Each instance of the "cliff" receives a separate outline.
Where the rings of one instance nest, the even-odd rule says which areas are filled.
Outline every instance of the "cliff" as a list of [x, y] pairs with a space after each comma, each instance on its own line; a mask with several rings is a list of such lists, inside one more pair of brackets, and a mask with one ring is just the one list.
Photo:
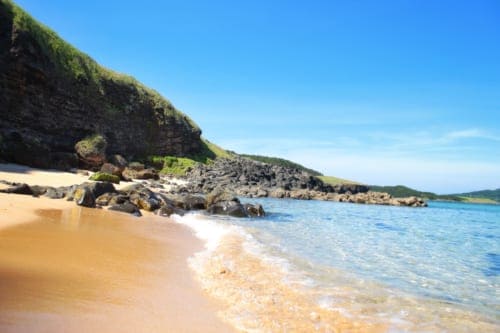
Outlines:
[[0, 0], [0, 160], [15, 162], [38, 167], [51, 167], [74, 162], [75, 144], [82, 139], [97, 135], [106, 138], [106, 154], [120, 154], [132, 159], [153, 155], [171, 155], [182, 156], [198, 153], [202, 148], [201, 131], [195, 123], [156, 92], [144, 86], [131, 77], [119, 74], [102, 67], [93, 60], [64, 41], [54, 32], [36, 21], [20, 8], [8, 0]]

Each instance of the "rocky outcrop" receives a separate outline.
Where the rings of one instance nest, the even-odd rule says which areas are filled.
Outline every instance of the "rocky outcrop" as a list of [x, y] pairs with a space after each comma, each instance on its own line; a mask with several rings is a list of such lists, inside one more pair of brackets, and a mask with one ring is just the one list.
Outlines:
[[257, 198], [262, 197], [288, 198], [302, 200], [321, 200], [356, 203], [420, 207], [428, 205], [422, 199], [414, 197], [406, 198], [394, 198], [386, 193], [369, 191], [367, 186], [359, 184], [340, 184], [332, 186], [324, 183], [319, 179], [303, 171], [297, 169], [273, 165], [244, 158], [238, 157], [232, 159], [218, 159], [210, 165], [197, 165], [188, 173], [187, 179], [191, 182], [180, 190], [192, 193], [211, 193], [215, 188], [221, 187], [236, 194], [237, 196]]
[[[105, 151], [106, 155], [120, 154], [126, 157], [140, 157], [150, 155], [183, 155], [199, 152], [202, 146], [200, 138], [201, 130], [190, 119], [157, 93], [143, 86], [132, 78], [104, 69], [87, 56], [66, 43], [52, 31], [36, 22], [19, 8], [7, 0], [0, 0], [0, 159], [37, 167], [57, 167], [65, 169], [79, 165], [98, 167], [104, 162], [102, 151], [86, 151], [76, 144], [87, 138], [98, 135], [106, 141]], [[75, 145], [77, 145], [78, 158], [75, 157]]]
[[136, 183], [117, 191], [111, 182], [87, 182], [77, 185], [56, 188], [48, 186], [40, 186], [21, 183], [11, 183], [0, 180], [0, 183], [10, 186], [4, 189], [0, 189], [0, 193], [17, 194], [49, 197], [55, 199], [65, 199], [69, 201], [74, 201], [77, 205], [90, 208], [99, 208], [108, 206], [108, 209], [140, 216], [142, 215], [141, 210], [153, 212], [161, 216], [169, 216], [173, 214], [184, 215], [186, 211], [197, 210], [216, 215], [226, 215], [234, 217], [259, 217], [266, 216], [262, 205], [243, 204], [231, 193], [217, 190], [210, 196], [186, 194], [172, 194], [162, 190], [154, 191], [150, 188], [163, 188], [162, 184], [153, 180], [146, 184]]
[[311, 190], [324, 192], [328, 193], [332, 192], [341, 193], [358, 193], [367, 192], [369, 188], [364, 185], [350, 184], [333, 186], [325, 184], [318, 178], [313, 176], [306, 172], [297, 169], [264, 163], [241, 157], [236, 157], [231, 159], [219, 158], [215, 160], [212, 164], [198, 164], [187, 174], [187, 178], [190, 182], [189, 191], [194, 192], [208, 193], [220, 186], [230, 191], [236, 192], [237, 194], [244, 193], [246, 188], [250, 191], [256, 191], [256, 197], [266, 197], [270, 191], [275, 189], [292, 190]]

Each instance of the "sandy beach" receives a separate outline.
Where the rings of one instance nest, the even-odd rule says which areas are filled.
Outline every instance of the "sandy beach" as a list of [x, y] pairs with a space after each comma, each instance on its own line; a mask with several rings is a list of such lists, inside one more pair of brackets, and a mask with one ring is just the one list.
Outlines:
[[[229, 332], [234, 330], [218, 318], [219, 305], [206, 296], [194, 279], [192, 273], [187, 265], [187, 258], [202, 248], [202, 244], [189, 229], [168, 219], [149, 215], [139, 218], [103, 209], [90, 209], [77, 206], [72, 202], [12, 194], [0, 194], [0, 332]], [[6, 164], [0, 166], [0, 179], [31, 184], [56, 186], [76, 184], [85, 181], [87, 177], [75, 174], [52, 171], [44, 171]]]

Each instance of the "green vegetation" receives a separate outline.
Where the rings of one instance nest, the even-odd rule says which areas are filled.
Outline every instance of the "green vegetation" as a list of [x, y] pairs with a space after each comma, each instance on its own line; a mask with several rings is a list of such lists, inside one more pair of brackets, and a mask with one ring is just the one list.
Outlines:
[[437, 200], [458, 201], [464, 201], [460, 197], [453, 195], [440, 195], [430, 192], [424, 192], [413, 189], [402, 185], [392, 186], [383, 186], [369, 185], [370, 190], [380, 192], [385, 192], [390, 194], [395, 197], [402, 197], [415, 196], [431, 200]]
[[466, 193], [455, 194], [453, 195], [462, 197], [468, 201], [477, 201], [478, 199], [482, 201], [483, 202], [489, 201], [490, 202], [500, 203], [500, 188], [493, 190], [486, 190], [470, 192]]
[[104, 181], [113, 183], [118, 184], [120, 183], [120, 177], [110, 174], [102, 172], [95, 172], [91, 177], [90, 175], [89, 180], [96, 181]]
[[170, 174], [178, 176], [182, 176], [198, 163], [205, 164], [211, 164], [217, 158], [233, 158], [234, 154], [223, 149], [203, 138], [202, 143], [202, 150], [197, 154], [193, 154], [185, 157], [167, 156], [150, 156], [147, 160], [148, 163], [153, 165], [155, 168], [160, 169], [160, 173], [166, 174]]
[[292, 168], [307, 172], [314, 176], [322, 176], [322, 173], [319, 172], [315, 170], [304, 167], [304, 166], [286, 159], [281, 158], [264, 156], [256, 155], [240, 154], [240, 156], [254, 160], [270, 164], [275, 165]]
[[186, 172], [196, 165], [196, 161], [192, 159], [184, 157], [166, 156], [163, 157], [159, 156], [155, 156], [150, 158], [150, 162], [157, 167], [161, 165], [160, 169], [160, 173], [174, 175], [178, 176], [182, 176], [186, 174]]
[[208, 151], [212, 153], [216, 157], [227, 158], [229, 159], [234, 158], [235, 154], [232, 152], [225, 150], [217, 145], [212, 143], [204, 138], [203, 143], [205, 152]]
[[105, 138], [98, 134], [97, 134], [87, 137], [80, 141], [74, 147], [81, 156], [85, 156], [93, 154], [104, 154], [107, 146], [107, 142]]
[[371, 191], [386, 192], [395, 197], [399, 197], [416, 196], [431, 200], [436, 200], [453, 201], [473, 203], [500, 203], [500, 189], [479, 191], [459, 194], [440, 195], [430, 192], [423, 192], [402, 185], [394, 186], [381, 186], [369, 185]]
[[325, 184], [328, 184], [334, 186], [334, 185], [349, 184], [360, 184], [357, 182], [353, 181], [335, 177], [331, 176], [318, 176], [318, 178], [322, 180]]
[[472, 203], [492, 204], [499, 204], [500, 202], [500, 201], [496, 201], [492, 199], [488, 198], [473, 197], [469, 197], [461, 196], [458, 198], [461, 198], [463, 202]]
[[[68, 78], [85, 84], [83, 87], [89, 91], [82, 91], [83, 94], [94, 95], [89, 92], [98, 92], [104, 97], [103, 81], [112, 81], [119, 85], [128, 86], [132, 92], [135, 92], [140, 102], [146, 103], [150, 104], [152, 108], [166, 116], [173, 117], [177, 121], [181, 122], [185, 121], [195, 129], [199, 131], [199, 127], [188, 117], [180, 112], [166, 99], [157, 92], [141, 84], [133, 77], [115, 72], [101, 66], [88, 55], [80, 51], [65, 41], [52, 30], [46, 26], [38, 22], [22, 9], [9, 0], [0, 0], [0, 8], [7, 11], [12, 17], [14, 28], [19, 31], [25, 32], [31, 36], [37, 43], [48, 58], [54, 64], [57, 71], [61, 77]], [[103, 110], [111, 116], [122, 111], [122, 108], [107, 103]]]

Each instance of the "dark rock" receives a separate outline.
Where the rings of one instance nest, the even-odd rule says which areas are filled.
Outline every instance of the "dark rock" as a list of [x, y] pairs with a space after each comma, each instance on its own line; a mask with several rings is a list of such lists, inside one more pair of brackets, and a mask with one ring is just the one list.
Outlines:
[[28, 195], [34, 195], [33, 191], [32, 190], [29, 185], [22, 183], [24, 184], [20, 184], [14, 185], [6, 189], [2, 190], [0, 190], [0, 192], [5, 193], [17, 194]]
[[220, 187], [218, 187], [214, 189], [206, 196], [206, 206], [209, 207], [219, 202], [229, 201], [233, 201], [239, 203], [239, 199], [232, 193]]
[[104, 163], [101, 167], [100, 172], [107, 174], [110, 174], [118, 177], [121, 178], [121, 174], [124, 169], [125, 168], [121, 168], [113, 164], [109, 163]]
[[95, 207], [95, 198], [94, 194], [88, 189], [86, 188], [78, 188], [74, 193], [74, 200], [76, 203], [78, 205], [91, 208]]
[[30, 187], [33, 193], [34, 194], [32, 195], [37, 197], [43, 195], [47, 192], [48, 187], [46, 186], [42, 186], [34, 185]]
[[183, 216], [185, 213], [185, 211], [174, 206], [170, 205], [165, 205], [156, 211], [156, 214], [161, 216], [168, 217], [169, 217], [174, 214], [176, 215]]
[[114, 205], [108, 208], [109, 210], [122, 212], [131, 214], [140, 217], [138, 216], [142, 216], [142, 215], [139, 210], [138, 207], [128, 201], [121, 204]]
[[80, 141], [75, 144], [75, 150], [84, 168], [88, 168], [96, 170], [105, 162], [106, 158], [105, 154], [107, 146], [107, 140], [101, 135], [92, 135]]
[[226, 215], [234, 217], [249, 217], [245, 208], [241, 203], [234, 201], [219, 201], [216, 203], [211, 205], [207, 208], [207, 212], [211, 214], [220, 215]]
[[77, 154], [73, 153], [65, 152], [52, 152], [50, 155], [50, 167], [59, 170], [68, 171], [70, 170], [78, 167], [78, 158]]
[[127, 160], [122, 156], [118, 154], [114, 154], [109, 157], [109, 162], [116, 167], [119, 168], [120, 172], [123, 171], [128, 164]]
[[61, 199], [67, 196], [69, 189], [68, 187], [62, 187], [56, 188], [50, 187], [46, 187], [46, 192], [45, 190], [44, 196], [45, 196], [52, 199]]
[[75, 194], [77, 189], [85, 189], [92, 193], [95, 199], [96, 198], [106, 193], [115, 193], [116, 191], [112, 183], [107, 182], [86, 182], [79, 185], [73, 186], [68, 189], [67, 196], [68, 200], [72, 200], [75, 198]]
[[189, 194], [184, 197], [184, 209], [187, 210], [202, 210], [206, 208], [206, 201], [204, 197], [199, 195], [189, 195]]
[[261, 217], [265, 216], [265, 212], [263, 208], [260, 204], [244, 204], [243, 206], [249, 217]]

